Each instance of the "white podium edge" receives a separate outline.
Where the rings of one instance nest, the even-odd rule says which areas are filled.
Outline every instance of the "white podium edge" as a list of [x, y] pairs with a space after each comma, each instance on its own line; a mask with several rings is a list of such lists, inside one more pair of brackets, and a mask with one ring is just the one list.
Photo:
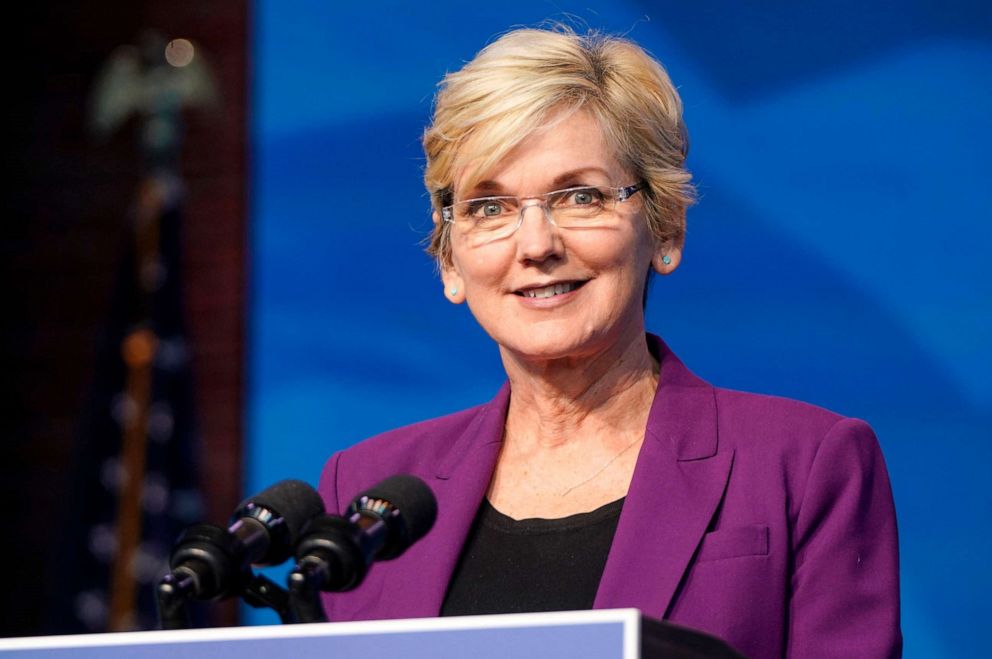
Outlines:
[[112, 646], [134, 644], [160, 644], [252, 639], [256, 638], [275, 639], [280, 638], [423, 632], [440, 631], [622, 623], [623, 627], [623, 659], [640, 659], [639, 645], [641, 613], [636, 609], [607, 609], [597, 610], [470, 616], [348, 622], [213, 628], [205, 629], [129, 632], [27, 637], [0, 639], [0, 651], [19, 649], [55, 649], [62, 648]]

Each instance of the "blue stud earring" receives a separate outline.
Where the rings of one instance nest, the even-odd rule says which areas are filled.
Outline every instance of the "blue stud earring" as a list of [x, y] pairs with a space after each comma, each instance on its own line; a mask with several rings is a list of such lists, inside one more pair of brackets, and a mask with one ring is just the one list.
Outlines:
[[451, 287], [453, 288], [449, 289], [449, 295], [453, 296], [457, 294], [458, 293], [458, 289], [455, 287]]
[[662, 262], [666, 265], [670, 265], [672, 261], [670, 256], [666, 254], [662, 258]]

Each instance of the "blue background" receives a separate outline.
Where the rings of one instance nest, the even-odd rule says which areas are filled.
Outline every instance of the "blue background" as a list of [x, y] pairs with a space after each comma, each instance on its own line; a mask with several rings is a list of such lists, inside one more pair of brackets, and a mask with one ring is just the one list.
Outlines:
[[498, 353], [464, 307], [449, 305], [421, 244], [430, 227], [429, 200], [422, 189], [420, 139], [437, 81], [502, 31], [552, 18], [628, 35], [663, 61], [682, 93], [692, 143], [689, 164], [700, 190], [700, 203], [691, 209], [684, 261], [676, 275], [653, 282], [647, 327], [660, 334], [696, 373], [717, 385], [800, 398], [870, 422], [880, 437], [892, 478], [900, 524], [906, 657], [952, 657], [982, 654], [979, 632], [989, 615], [992, 497], [987, 482], [992, 440], [992, 277], [989, 273], [992, 158], [992, 8], [982, 2], [879, 2], [653, 3], [647, 2], [355, 3], [256, 0], [254, 21], [252, 294], [247, 472], [249, 492], [290, 476], [314, 482], [331, 452], [386, 429], [489, 400], [503, 379]]

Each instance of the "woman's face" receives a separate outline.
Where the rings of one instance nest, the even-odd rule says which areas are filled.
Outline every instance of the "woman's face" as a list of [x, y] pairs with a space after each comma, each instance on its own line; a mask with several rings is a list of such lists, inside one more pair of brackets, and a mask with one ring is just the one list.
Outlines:
[[[644, 334], [642, 296], [648, 270], [652, 267], [666, 275], [677, 267], [680, 254], [676, 247], [655, 245], [642, 215], [641, 191], [612, 210], [617, 219], [604, 226], [562, 229], [551, 224], [539, 206], [526, 207], [518, 231], [507, 237], [483, 244], [468, 237], [465, 226], [458, 222], [451, 228], [451, 263], [442, 273], [447, 299], [457, 303], [466, 301], [478, 322], [503, 349], [525, 359], [545, 360], [593, 355]], [[526, 139], [474, 188], [464, 190], [461, 179], [455, 181], [455, 195], [458, 200], [498, 195], [528, 196], [581, 185], [619, 187], [639, 182], [614, 159], [594, 118], [583, 112], [577, 112]], [[535, 291], [556, 285], [556, 295], [533, 297]]]

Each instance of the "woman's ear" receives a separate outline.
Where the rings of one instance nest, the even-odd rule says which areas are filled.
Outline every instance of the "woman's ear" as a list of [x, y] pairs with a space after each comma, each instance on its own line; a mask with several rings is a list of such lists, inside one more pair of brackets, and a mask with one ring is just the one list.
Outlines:
[[444, 294], [446, 299], [454, 304], [462, 304], [465, 300], [464, 285], [462, 279], [453, 266], [449, 264], [443, 267], [441, 272], [441, 276], [444, 287]]
[[[446, 299], [454, 304], [460, 304], [465, 301], [465, 297], [463, 281], [457, 272], [454, 265], [451, 261], [451, 256], [449, 252], [446, 259], [448, 262], [441, 267], [441, 276], [444, 287], [444, 295]], [[435, 210], [432, 215], [435, 225], [439, 225], [441, 221], [440, 214]]]
[[659, 275], [668, 275], [675, 271], [680, 263], [682, 250], [680, 246], [676, 246], [670, 242], [666, 242], [657, 248], [652, 259], [652, 267]]

